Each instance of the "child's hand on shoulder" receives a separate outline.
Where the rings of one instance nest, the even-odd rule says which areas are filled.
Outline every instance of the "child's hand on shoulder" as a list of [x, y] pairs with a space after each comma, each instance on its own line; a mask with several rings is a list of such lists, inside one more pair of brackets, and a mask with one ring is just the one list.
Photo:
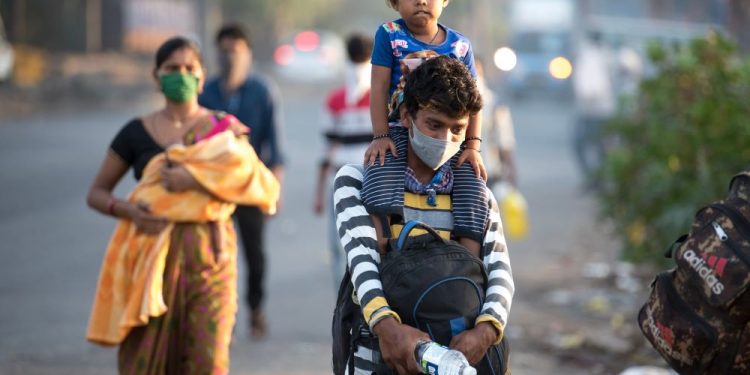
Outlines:
[[390, 151], [394, 157], [397, 157], [397, 150], [395, 145], [389, 137], [380, 137], [373, 140], [366, 151], [364, 158], [364, 164], [367, 166], [373, 166], [378, 159], [379, 159], [381, 167], [385, 162], [386, 153]]
[[460, 167], [465, 162], [470, 164], [475, 172], [476, 176], [483, 179], [486, 183], [488, 177], [487, 172], [485, 167], [479, 150], [472, 148], [466, 147], [461, 154], [457, 162], [456, 167]]

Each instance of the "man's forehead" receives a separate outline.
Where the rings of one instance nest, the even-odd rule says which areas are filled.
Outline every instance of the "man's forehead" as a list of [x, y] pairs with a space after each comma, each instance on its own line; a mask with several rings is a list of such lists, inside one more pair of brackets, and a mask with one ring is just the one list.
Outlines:
[[452, 117], [444, 113], [430, 109], [420, 109], [417, 113], [417, 118], [438, 122], [449, 125], [468, 125], [469, 115], [466, 115], [458, 118]]
[[224, 38], [220, 39], [219, 43], [221, 47], [226, 48], [239, 49], [243, 49], [247, 47], [247, 44], [244, 40], [240, 38], [224, 37]]

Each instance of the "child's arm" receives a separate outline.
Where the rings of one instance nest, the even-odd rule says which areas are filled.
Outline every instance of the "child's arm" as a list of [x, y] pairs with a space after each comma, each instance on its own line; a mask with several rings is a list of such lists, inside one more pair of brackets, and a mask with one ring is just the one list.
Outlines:
[[371, 92], [370, 111], [374, 138], [367, 150], [364, 157], [364, 163], [372, 166], [379, 157], [380, 165], [384, 165], [386, 152], [390, 150], [394, 157], [398, 156], [395, 145], [388, 136], [388, 124], [387, 120], [388, 110], [388, 93], [390, 85], [391, 69], [387, 67], [373, 64], [371, 78]]
[[465, 148], [458, 160], [456, 166], [459, 167], [465, 162], [467, 162], [471, 165], [475, 172], [477, 177], [487, 180], [487, 173], [482, 160], [480, 152], [481, 142], [481, 113], [476, 114], [471, 116], [466, 134]]

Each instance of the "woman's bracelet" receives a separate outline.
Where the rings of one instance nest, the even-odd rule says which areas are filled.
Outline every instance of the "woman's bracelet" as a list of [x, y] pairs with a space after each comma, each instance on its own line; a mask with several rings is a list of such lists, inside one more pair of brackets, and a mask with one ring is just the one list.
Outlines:
[[107, 204], [107, 214], [111, 216], [115, 216], [114, 213], [114, 207], [116, 203], [116, 199], [114, 197], [110, 197], [110, 198]]
[[379, 134], [373, 135], [373, 140], [376, 140], [389, 137], [389, 134], [387, 133], [382, 133], [384, 134]]

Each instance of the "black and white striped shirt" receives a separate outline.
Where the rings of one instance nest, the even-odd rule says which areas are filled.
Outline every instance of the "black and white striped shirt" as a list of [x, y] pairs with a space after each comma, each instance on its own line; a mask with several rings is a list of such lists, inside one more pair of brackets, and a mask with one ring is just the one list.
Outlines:
[[[378, 269], [380, 261], [376, 232], [370, 215], [362, 203], [361, 194], [363, 175], [363, 167], [356, 165], [346, 165], [339, 170], [334, 181], [333, 203], [335, 207], [336, 224], [342, 246], [347, 254], [347, 262], [359, 304], [362, 309], [365, 321], [372, 327], [384, 317], [391, 316], [400, 320], [397, 314], [391, 310], [385, 298]], [[501, 340], [504, 329], [507, 325], [514, 289], [510, 260], [502, 228], [498, 207], [491, 192], [487, 190], [489, 212], [487, 229], [484, 235], [481, 253], [489, 278], [485, 301], [480, 314], [475, 323], [486, 322], [493, 324], [500, 333], [497, 342]]]

